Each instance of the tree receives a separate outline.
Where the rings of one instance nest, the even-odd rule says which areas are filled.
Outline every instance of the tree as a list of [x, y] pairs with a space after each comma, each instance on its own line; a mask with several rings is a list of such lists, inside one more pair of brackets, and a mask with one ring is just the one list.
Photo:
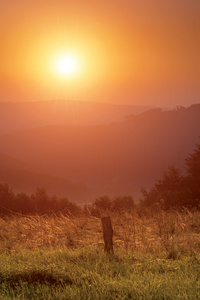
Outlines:
[[98, 198], [94, 201], [93, 206], [98, 209], [103, 210], [108, 210], [106, 209], [110, 210], [112, 203], [111, 199], [107, 196], [102, 196]]
[[31, 201], [30, 197], [25, 193], [18, 193], [15, 197], [15, 211], [23, 214], [29, 214], [33, 213], [33, 203]]
[[33, 202], [35, 210], [36, 213], [40, 213], [42, 214], [46, 213], [50, 210], [49, 203], [49, 197], [45, 189], [43, 188], [37, 188], [36, 192], [31, 197], [31, 199]]
[[132, 197], [133, 196], [118, 196], [120, 197], [116, 197], [112, 202], [112, 210], [115, 211], [120, 211], [118, 212], [125, 211], [131, 211], [133, 209], [134, 205], [134, 201]]
[[15, 209], [14, 202], [14, 194], [10, 187], [9, 188], [8, 184], [0, 184], [0, 212], [4, 214], [10, 213]]
[[142, 191], [143, 196], [142, 203], [143, 205], [147, 206], [151, 206], [156, 204], [161, 204], [164, 209], [168, 209], [172, 207], [177, 206], [185, 205], [184, 201], [185, 197], [184, 196], [185, 190], [183, 185], [184, 179], [182, 175], [181, 177], [180, 171], [173, 166], [170, 166], [166, 172], [164, 172], [163, 177], [154, 184], [153, 188], [151, 188], [149, 192], [144, 189]]
[[184, 177], [181, 175], [179, 170], [172, 166], [169, 167], [167, 172], [165, 172], [162, 178], [156, 182], [152, 188], [148, 191], [144, 189], [142, 191], [143, 198], [141, 200], [141, 205], [147, 206], [151, 206], [154, 204], [158, 204], [162, 202], [162, 207], [167, 209], [171, 207], [177, 206], [200, 207], [200, 144], [197, 144], [192, 154], [189, 154], [186, 160], [186, 165], [187, 175]]
[[189, 155], [186, 159], [186, 171], [187, 169], [186, 183], [189, 187], [191, 192], [191, 203], [196, 206], [198, 206], [200, 203], [200, 144], [196, 144], [196, 149], [194, 149], [193, 153]]
[[200, 144], [197, 144], [196, 147], [196, 149], [194, 149], [193, 153], [189, 155], [186, 159], [186, 168], [187, 170], [188, 176], [194, 180], [199, 182], [200, 180]]

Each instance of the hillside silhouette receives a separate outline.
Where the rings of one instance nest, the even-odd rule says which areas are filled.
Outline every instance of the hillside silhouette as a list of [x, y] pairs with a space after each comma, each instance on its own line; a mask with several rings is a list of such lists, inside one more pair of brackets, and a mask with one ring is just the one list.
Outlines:
[[131, 113], [135, 115], [150, 109], [150, 106], [117, 105], [115, 104], [99, 103], [83, 101], [57, 100], [53, 100], [51, 101], [23, 102], [10, 103], [8, 102], [0, 102], [0, 134], [9, 133], [27, 129], [45, 126], [60, 125], [72, 124], [73, 125], [88, 125], [109, 123], [115, 121], [122, 121], [125, 115]]
[[[165, 111], [158, 109], [151, 110], [137, 115], [128, 114], [123, 121], [113, 122], [109, 124], [89, 125], [61, 125], [40, 127], [13, 133], [1, 135], [0, 138], [1, 152], [13, 158], [21, 161], [32, 166], [29, 171], [37, 173], [49, 174], [54, 177], [57, 177], [74, 182], [80, 182], [89, 187], [88, 199], [104, 194], [110, 195], [123, 194], [128, 194], [139, 195], [141, 186], [147, 188], [153, 184], [163, 173], [169, 165], [173, 165], [185, 172], [183, 168], [186, 155], [191, 152], [199, 141], [200, 131], [200, 105], [196, 104], [188, 108], [179, 107], [175, 110]], [[42, 187], [43, 181], [41, 177], [38, 181]], [[76, 201], [76, 197], [72, 196], [71, 199]], [[9, 177], [7, 181], [9, 185]]]
[[37, 172], [32, 171], [33, 166], [27, 164], [15, 159], [10, 158], [10, 157], [0, 153], [0, 183], [8, 183], [15, 191], [20, 192], [24, 191], [30, 194], [37, 190], [38, 187], [41, 187], [49, 191], [50, 194], [54, 194], [58, 196], [64, 196], [68, 195], [69, 198], [77, 200], [75, 202], [83, 201], [83, 199], [87, 199], [87, 187], [83, 184], [79, 183], [75, 183], [66, 179], [61, 178]]

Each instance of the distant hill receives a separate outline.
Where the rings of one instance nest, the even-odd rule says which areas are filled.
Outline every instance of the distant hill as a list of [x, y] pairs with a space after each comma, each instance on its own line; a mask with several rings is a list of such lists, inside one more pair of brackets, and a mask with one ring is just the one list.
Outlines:
[[0, 154], [0, 183], [8, 183], [11, 188], [17, 192], [25, 192], [29, 194], [35, 192], [37, 188], [45, 188], [49, 194], [54, 194], [58, 196], [68, 197], [74, 201], [79, 202], [80, 200], [87, 199], [87, 189], [85, 185], [79, 183], [75, 183], [68, 180], [52, 176], [45, 174], [37, 173], [28, 169], [33, 169], [33, 166], [24, 163], [18, 160], [13, 159], [1, 153]]
[[12, 102], [8, 103], [4, 102], [0, 102], [0, 134], [8, 133], [16, 131], [39, 127], [43, 126], [60, 125], [72, 124], [73, 125], [89, 125], [109, 123], [115, 121], [122, 121], [125, 115], [130, 114], [137, 114], [152, 108], [147, 106], [138, 106], [118, 105], [110, 104], [81, 101], [53, 100], [52, 101], [30, 102]]
[[[152, 185], [163, 173], [172, 164], [176, 167], [183, 169], [185, 158], [194, 150], [196, 143], [200, 143], [200, 105], [193, 105], [188, 108], [179, 107], [178, 109], [171, 111], [163, 111], [156, 109], [136, 115], [127, 115], [124, 121], [109, 123], [111, 124], [76, 126], [70, 125], [48, 126], [0, 136], [0, 151], [33, 166], [32, 172], [45, 173], [50, 174], [53, 176], [72, 180], [74, 182], [81, 182], [90, 187], [90, 197], [105, 194], [111, 195], [126, 194], [138, 195], [140, 190], [141, 186], [148, 187]], [[42, 179], [37, 181], [42, 183]]]

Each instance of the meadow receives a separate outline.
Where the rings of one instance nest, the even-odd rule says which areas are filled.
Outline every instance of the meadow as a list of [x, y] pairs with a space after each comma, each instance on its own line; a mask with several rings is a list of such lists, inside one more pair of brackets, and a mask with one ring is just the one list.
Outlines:
[[160, 210], [148, 211], [141, 214], [136, 211], [115, 213], [109, 212], [114, 232], [114, 254], [104, 253], [104, 245], [102, 232], [101, 219], [85, 212], [75, 217], [71, 215], [17, 215], [0, 217], [0, 299], [94, 299], [200, 299], [200, 214], [198, 210], [191, 211], [187, 209], [165, 211]]

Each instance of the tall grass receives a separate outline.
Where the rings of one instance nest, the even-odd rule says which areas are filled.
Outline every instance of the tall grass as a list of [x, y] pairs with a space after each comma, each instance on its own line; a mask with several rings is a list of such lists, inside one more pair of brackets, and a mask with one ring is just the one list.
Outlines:
[[87, 215], [76, 218], [64, 215], [24, 216], [14, 216], [0, 219], [0, 299], [144, 299], [200, 299], [200, 212], [196, 211], [192, 212], [186, 209], [180, 212], [175, 210], [168, 212], [159, 210], [153, 213], [150, 211], [142, 216], [138, 215], [135, 210], [131, 213], [110, 214], [114, 231], [114, 255], [104, 255], [103, 239], [100, 219]]

